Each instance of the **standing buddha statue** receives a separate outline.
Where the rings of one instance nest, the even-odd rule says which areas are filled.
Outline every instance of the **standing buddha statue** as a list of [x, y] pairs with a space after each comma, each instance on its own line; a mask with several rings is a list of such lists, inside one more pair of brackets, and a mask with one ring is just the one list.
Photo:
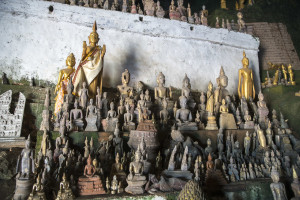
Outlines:
[[57, 95], [55, 98], [55, 108], [54, 112], [55, 116], [56, 116], [62, 107], [64, 100], [64, 95], [67, 94], [67, 90], [69, 81], [72, 77], [75, 71], [74, 66], [76, 62], [73, 53], [72, 53], [67, 57], [66, 62], [67, 68], [60, 70], [59, 75], [58, 82], [56, 86], [54, 94], [55, 93], [57, 93]]
[[89, 46], [87, 46], [85, 40], [83, 43], [83, 50], [81, 62], [77, 68], [73, 79], [74, 89], [73, 93], [77, 96], [82, 86], [82, 82], [87, 82], [89, 98], [94, 98], [97, 93], [97, 87], [99, 87], [102, 94], [102, 80], [103, 68], [104, 56], [106, 52], [106, 47], [104, 44], [102, 48], [99, 44], [98, 46], [99, 36], [97, 32], [96, 20], [93, 26], [93, 31], [89, 37]]
[[214, 112], [214, 97], [213, 88], [213, 84], [210, 82], [209, 82], [207, 94], [207, 100], [206, 107], [206, 111], [212, 115]]
[[255, 91], [253, 77], [252, 69], [250, 69], [248, 68], [249, 64], [249, 60], [246, 56], [245, 52], [243, 52], [243, 58], [242, 60], [243, 68], [239, 69], [239, 75], [238, 92], [239, 98], [245, 97], [248, 101], [249, 97], [252, 97], [254, 100], [255, 96]]

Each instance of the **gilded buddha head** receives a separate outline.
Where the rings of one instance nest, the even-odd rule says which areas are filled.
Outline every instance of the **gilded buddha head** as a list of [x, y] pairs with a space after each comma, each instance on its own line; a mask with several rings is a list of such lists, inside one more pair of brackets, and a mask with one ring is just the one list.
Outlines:
[[99, 40], [99, 36], [97, 32], [97, 27], [96, 22], [95, 20], [93, 27], [93, 32], [91, 33], [90, 34], [88, 38], [89, 38], [89, 44], [93, 47], [95, 47]]
[[66, 61], [66, 65], [71, 67], [75, 67], [74, 66], [76, 63], [75, 58], [73, 53], [72, 53], [67, 57]]
[[212, 91], [213, 87], [213, 85], [211, 81], [210, 81], [208, 85], [208, 91]]
[[245, 50], [243, 53], [243, 57], [242, 62], [244, 68], [248, 68], [249, 64], [249, 60], [246, 56]]
[[165, 81], [165, 77], [163, 73], [161, 71], [157, 77], [157, 84], [160, 85], [164, 85]]

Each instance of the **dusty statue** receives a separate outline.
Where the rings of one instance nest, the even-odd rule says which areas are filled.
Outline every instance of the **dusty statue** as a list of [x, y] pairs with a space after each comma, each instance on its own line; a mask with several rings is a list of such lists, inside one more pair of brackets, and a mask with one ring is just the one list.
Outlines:
[[128, 85], [130, 81], [130, 74], [128, 70], [129, 69], [125, 69], [125, 70], [122, 74], [122, 78], [121, 76], [122, 81], [122, 85], [117, 86], [118, 89], [120, 93], [122, 98], [126, 98], [130, 95], [129, 94], [131, 90], [132, 92], [133, 88], [129, 86]]
[[106, 47], [104, 44], [103, 47], [98, 45], [99, 37], [97, 30], [96, 20], [93, 26], [93, 31], [89, 37], [89, 46], [87, 46], [85, 40], [83, 43], [83, 51], [81, 61], [79, 65], [76, 70], [73, 80], [74, 88], [74, 92], [77, 96], [81, 88], [83, 82], [87, 82], [89, 93], [89, 98], [95, 98], [97, 91], [97, 87], [99, 87], [102, 93], [102, 80], [103, 68], [104, 56], [106, 52]]
[[239, 75], [238, 90], [238, 94], [240, 99], [243, 97], [245, 97], [248, 101], [249, 97], [255, 98], [255, 91], [253, 78], [253, 74], [252, 69], [249, 69], [249, 60], [246, 56], [245, 52], [243, 52], [243, 58], [242, 60], [243, 68], [239, 69]]
[[57, 93], [57, 95], [55, 98], [56, 103], [55, 104], [55, 108], [54, 112], [55, 116], [56, 116], [62, 107], [62, 106], [64, 99], [64, 95], [67, 94], [67, 89], [70, 78], [72, 78], [73, 75], [75, 71], [74, 66], [76, 62], [73, 53], [72, 53], [67, 57], [66, 62], [67, 68], [60, 70], [59, 75], [58, 82], [55, 88], [55, 93]]

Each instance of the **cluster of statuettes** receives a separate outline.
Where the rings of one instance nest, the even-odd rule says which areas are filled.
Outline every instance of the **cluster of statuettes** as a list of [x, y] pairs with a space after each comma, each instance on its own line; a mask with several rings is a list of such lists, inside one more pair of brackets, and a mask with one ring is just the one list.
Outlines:
[[[98, 89], [95, 106], [92, 99], [87, 104], [88, 96], [86, 85], [82, 87], [79, 98], [70, 93], [65, 95], [62, 111], [57, 117], [54, 127], [61, 134], [56, 138], [54, 150], [50, 136], [52, 125], [48, 112], [43, 112], [43, 120], [41, 128], [44, 132], [40, 150], [34, 160], [34, 151], [30, 146], [30, 136], [27, 141], [26, 146], [19, 158], [17, 169], [17, 186], [14, 198], [29, 196], [29, 199], [72, 199], [76, 196], [111, 194], [121, 193], [125, 192], [136, 195], [146, 192], [153, 194], [160, 192], [170, 192], [182, 189], [188, 180], [194, 180], [198, 183], [206, 185], [215, 184], [226, 187], [231, 182], [268, 177], [273, 179], [271, 186], [274, 197], [285, 195], [285, 189], [283, 184], [278, 181], [280, 176], [294, 176], [294, 184], [299, 188], [297, 176], [300, 171], [300, 141], [293, 136], [292, 132], [282, 114], [278, 121], [276, 111], [272, 111], [272, 121], [268, 117], [269, 112], [261, 92], [256, 105], [251, 98], [247, 101], [244, 95], [239, 103], [226, 92], [227, 78], [221, 67], [220, 75], [217, 79], [218, 86], [214, 92], [210, 82], [206, 96], [202, 93], [198, 110], [192, 96], [189, 78], [184, 76], [182, 91], [179, 98], [180, 108], [177, 108], [177, 102], [174, 98], [172, 89], [164, 87], [165, 77], [161, 72], [157, 77], [158, 86], [154, 88], [154, 93], [152, 97], [147, 90], [143, 93], [143, 85], [140, 83], [140, 89], [135, 90], [128, 85], [130, 78], [128, 70], [124, 71], [122, 75], [122, 85], [118, 86], [120, 102], [117, 113], [114, 109], [114, 102], [110, 102], [110, 110], [107, 109], [107, 93], [103, 93], [103, 99]], [[74, 145], [66, 133], [70, 134], [74, 131], [83, 131], [84, 126], [86, 131], [97, 131], [101, 129], [110, 134], [109, 138], [100, 142], [86, 137], [83, 150]], [[215, 138], [208, 138], [206, 148], [202, 147], [190, 137], [185, 134], [186, 131], [196, 131], [200, 129], [219, 130]], [[157, 129], [167, 132], [172, 125], [171, 132], [156, 149], [152, 149], [157, 143]], [[125, 132], [130, 132], [130, 140], [137, 139], [137, 144], [129, 144], [130, 152], [121, 135], [119, 127]], [[46, 92], [45, 111], [49, 110], [49, 91]], [[235, 134], [230, 134], [230, 130], [238, 128], [248, 130], [240, 130]], [[219, 129], [215, 120], [219, 118]], [[242, 136], [243, 146], [239, 143]], [[196, 112], [196, 120], [192, 119]], [[212, 147], [212, 142], [218, 145]], [[251, 115], [256, 116], [253, 121]], [[243, 113], [241, 118], [239, 112]]]

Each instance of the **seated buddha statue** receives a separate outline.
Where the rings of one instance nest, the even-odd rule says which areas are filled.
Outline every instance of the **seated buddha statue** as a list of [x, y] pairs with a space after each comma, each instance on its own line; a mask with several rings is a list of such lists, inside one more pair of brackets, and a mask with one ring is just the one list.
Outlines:
[[101, 88], [100, 89], [100, 93], [102, 93], [102, 78], [103, 70], [104, 56], [106, 52], [106, 47], [104, 44], [103, 47], [98, 45], [99, 37], [97, 30], [96, 20], [93, 26], [93, 32], [89, 36], [89, 47], [84, 40], [83, 44], [83, 48], [82, 57], [79, 65], [76, 70], [73, 80], [74, 89], [73, 93], [78, 96], [80, 90], [83, 82], [87, 82], [89, 98], [94, 98], [97, 93], [97, 87]]
[[82, 130], [84, 125], [83, 118], [83, 113], [81, 109], [79, 108], [78, 107], [78, 102], [76, 98], [74, 105], [74, 110], [73, 108], [70, 112], [70, 122], [72, 123], [73, 129], [78, 130]]
[[154, 90], [155, 95], [155, 99], [158, 100], [162, 100], [164, 98], [168, 99], [168, 91], [166, 87], [164, 86], [165, 82], [165, 77], [163, 73], [161, 71], [157, 77], [157, 82], [158, 86], [156, 87], [155, 88], [155, 92]]
[[122, 74], [122, 78], [121, 76], [122, 81], [122, 85], [118, 85], [117, 87], [119, 91], [122, 98], [127, 99], [125, 98], [129, 97], [130, 90], [131, 92], [133, 89], [132, 87], [128, 86], [128, 85], [130, 81], [130, 74], [128, 70], [129, 69], [125, 69], [125, 70]]
[[117, 153], [115, 158], [115, 162], [112, 166], [110, 176], [111, 178], [116, 175], [118, 179], [122, 181], [126, 179], [126, 172], [125, 174], [124, 169], [122, 163], [120, 163], [120, 160], [119, 153]]
[[144, 168], [144, 164], [141, 160], [141, 154], [139, 146], [138, 146], [137, 150], [135, 153], [135, 160], [129, 164], [129, 174], [126, 181], [127, 181], [128, 185], [125, 189], [125, 190], [127, 193], [136, 194], [140, 194], [144, 193], [144, 189], [143, 186], [147, 183], [146, 176], [143, 175]]
[[59, 75], [58, 82], [55, 88], [55, 93], [57, 93], [57, 95], [55, 98], [55, 108], [54, 113], [56, 117], [62, 107], [64, 99], [64, 95], [67, 94], [67, 90], [69, 82], [69, 81], [72, 77], [73, 76], [75, 71], [74, 66], [76, 62], [73, 53], [71, 53], [68, 57], [66, 61], [67, 68], [65, 69], [60, 70]]
[[90, 157], [90, 154], [87, 160], [87, 163], [84, 169], [84, 175], [79, 177], [78, 181], [79, 195], [89, 195], [104, 194], [106, 193], [102, 185], [102, 183], [101, 178], [97, 175], [95, 175], [96, 171], [96, 169], [94, 165], [93, 167], [91, 155]]
[[222, 105], [220, 107], [220, 115], [219, 122], [220, 128], [227, 129], [237, 129], [235, 119], [233, 115], [234, 114], [229, 113], [229, 110], [226, 103], [225, 99], [222, 99]]
[[72, 190], [71, 190], [69, 182], [66, 179], [66, 175], [64, 172], [62, 179], [62, 181], [60, 183], [59, 189], [56, 200], [75, 199], [74, 198], [76, 197], [73, 194]]
[[192, 130], [190, 129], [197, 130], [198, 130], [197, 125], [195, 122], [192, 122], [192, 115], [191, 111], [187, 108], [187, 98], [184, 96], [182, 96], [179, 98], [180, 102], [180, 110], [179, 108], [176, 112], [176, 120], [178, 127], [179, 130], [183, 130], [185, 129]]
[[42, 183], [41, 182], [41, 178], [39, 174], [36, 180], [36, 182], [33, 186], [32, 191], [29, 196], [28, 199], [29, 200], [33, 200], [37, 199], [41, 200], [45, 200], [47, 199], [45, 194], [44, 192], [44, 188]]

